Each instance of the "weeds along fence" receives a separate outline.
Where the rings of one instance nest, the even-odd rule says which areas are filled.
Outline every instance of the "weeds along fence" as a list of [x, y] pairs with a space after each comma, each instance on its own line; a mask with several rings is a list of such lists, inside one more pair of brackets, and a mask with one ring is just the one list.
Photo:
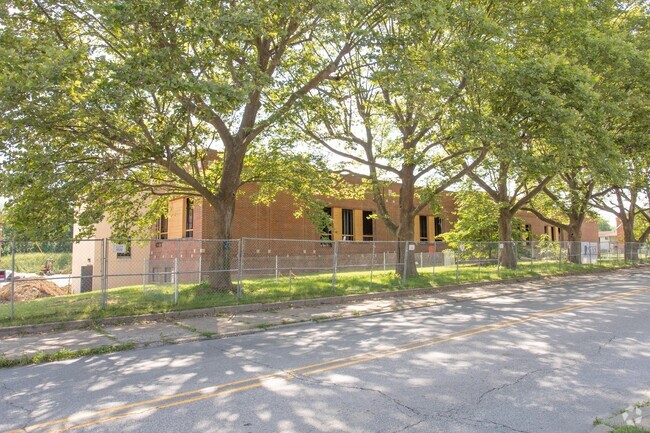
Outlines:
[[557, 273], [592, 267], [613, 267], [625, 264], [650, 262], [650, 243], [589, 242], [468, 242], [452, 244], [441, 242], [403, 242], [258, 239], [204, 240], [191, 239], [97, 239], [57, 242], [24, 242], [0, 240], [0, 322], [39, 313], [40, 321], [55, 320], [70, 316], [75, 307], [89, 314], [100, 310], [104, 314], [130, 314], [253, 302], [263, 302], [453, 284], [539, 274]]

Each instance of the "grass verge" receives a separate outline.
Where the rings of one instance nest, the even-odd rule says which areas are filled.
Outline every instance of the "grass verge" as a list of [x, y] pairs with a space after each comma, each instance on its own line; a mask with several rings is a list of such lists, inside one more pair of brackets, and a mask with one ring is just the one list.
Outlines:
[[614, 429], [611, 433], [650, 433], [650, 430], [645, 429], [635, 426], [622, 426], [624, 427], [619, 427]]
[[136, 347], [133, 342], [115, 345], [107, 345], [93, 348], [74, 350], [63, 349], [53, 353], [45, 353], [41, 352], [31, 355], [27, 355], [17, 359], [9, 359], [5, 357], [0, 357], [0, 368], [5, 368], [9, 367], [20, 366], [72, 359], [88, 356], [104, 354], [128, 350], [134, 349]]
[[600, 425], [604, 425], [611, 428], [611, 433], [650, 433], [650, 430], [640, 427], [632, 425], [632, 426], [624, 425], [626, 426], [617, 426], [613, 425], [612, 419], [617, 416], [629, 411], [632, 409], [639, 409], [644, 408], [650, 406], [650, 401], [645, 401], [634, 404], [630, 407], [616, 411], [610, 418], [604, 420], [598, 417], [595, 420], [593, 424], [595, 426]]
[[14, 320], [10, 320], [10, 304], [0, 304], [0, 327], [89, 319], [99, 321], [104, 318], [195, 309], [242, 304], [279, 302], [324, 297], [330, 297], [418, 288], [436, 288], [462, 283], [498, 281], [504, 279], [550, 275], [557, 275], [587, 270], [615, 268], [617, 263], [605, 262], [593, 265], [578, 265], [570, 263], [546, 262], [532, 263], [522, 262], [517, 270], [501, 269], [491, 266], [461, 265], [458, 269], [454, 266], [419, 268], [419, 276], [405, 280], [390, 270], [360, 271], [342, 267], [338, 271], [335, 278], [329, 273], [252, 278], [243, 280], [243, 297], [239, 300], [233, 292], [221, 292], [211, 289], [206, 283], [179, 284], [178, 303], [174, 303], [174, 290], [172, 284], [147, 285], [145, 289], [141, 285], [110, 289], [107, 293], [106, 307], [101, 306], [101, 291], [72, 295], [37, 299], [32, 301], [16, 303], [14, 309]]

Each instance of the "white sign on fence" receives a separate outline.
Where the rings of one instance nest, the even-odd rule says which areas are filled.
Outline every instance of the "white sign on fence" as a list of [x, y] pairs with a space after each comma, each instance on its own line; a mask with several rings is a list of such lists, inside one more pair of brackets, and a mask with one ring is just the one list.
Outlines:
[[127, 245], [123, 244], [114, 244], [113, 248], [114, 252], [118, 253], [119, 254], [123, 254], [127, 252]]

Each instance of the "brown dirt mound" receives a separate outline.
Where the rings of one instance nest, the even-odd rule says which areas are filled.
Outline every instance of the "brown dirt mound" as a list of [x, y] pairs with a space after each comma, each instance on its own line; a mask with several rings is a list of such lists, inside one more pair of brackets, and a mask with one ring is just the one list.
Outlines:
[[[15, 302], [22, 302], [29, 301], [40, 298], [65, 295], [69, 294], [70, 286], [60, 287], [56, 284], [50, 281], [43, 279], [39, 279], [21, 282], [21, 281], [17, 279], [14, 286], [14, 296]], [[11, 295], [11, 283], [8, 283], [0, 288], [0, 301], [9, 302]]]

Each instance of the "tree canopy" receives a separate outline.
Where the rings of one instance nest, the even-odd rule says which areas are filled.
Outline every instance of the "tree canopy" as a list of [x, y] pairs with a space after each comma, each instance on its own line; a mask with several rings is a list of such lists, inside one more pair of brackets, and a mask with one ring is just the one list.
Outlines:
[[[63, 236], [72, 220], [89, 229], [108, 213], [116, 231], [124, 236], [136, 226], [148, 231], [171, 197], [192, 196], [202, 198], [216, 211], [213, 238], [230, 239], [237, 195], [243, 185], [254, 182], [260, 185], [253, 199], [268, 203], [281, 191], [293, 194], [300, 208], [319, 208], [317, 196], [337, 194], [336, 173], [353, 173], [364, 178], [380, 219], [399, 241], [413, 240], [414, 218], [442, 192], [466, 177], [487, 194], [499, 215], [498, 236], [505, 245], [501, 264], [515, 267], [512, 218], [525, 207], [576, 237], [582, 222], [593, 208], [609, 211], [624, 221], [626, 240], [647, 240], [650, 232], [638, 229], [650, 220], [648, 173], [650, 149], [650, 66], [649, 7], [643, 0], [590, 2], [551, 0], [530, 3], [498, 1], [349, 0], [299, 1], [244, 0], [227, 2], [163, 0], [75, 1], [13, 0], [0, 5], [0, 187], [8, 200], [6, 217], [18, 235], [45, 238]], [[389, 213], [383, 187], [390, 182], [400, 182], [399, 214]], [[406, 271], [415, 275], [415, 261]]]

